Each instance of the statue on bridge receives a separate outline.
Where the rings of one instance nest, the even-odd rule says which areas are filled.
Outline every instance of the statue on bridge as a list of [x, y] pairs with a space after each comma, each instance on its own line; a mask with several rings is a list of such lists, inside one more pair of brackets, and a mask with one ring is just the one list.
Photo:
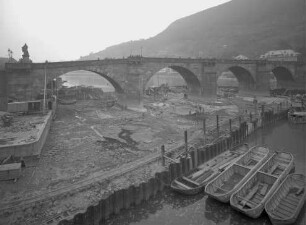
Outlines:
[[24, 58], [29, 58], [28, 47], [26, 43], [22, 48], [23, 55], [21, 56]]
[[28, 63], [32, 62], [29, 57], [28, 47], [27, 44], [23, 44], [25, 45], [22, 47], [23, 56], [22, 54], [22, 59], [20, 59], [20, 62], [24, 63]]

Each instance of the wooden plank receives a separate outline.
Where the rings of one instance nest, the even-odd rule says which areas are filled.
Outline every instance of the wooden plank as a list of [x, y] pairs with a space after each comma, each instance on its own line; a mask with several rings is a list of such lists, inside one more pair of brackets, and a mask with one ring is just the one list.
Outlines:
[[262, 197], [262, 196], [257, 193], [256, 193], [252, 200], [253, 201], [258, 204], [260, 203], [263, 198]]
[[273, 213], [272, 211], [273, 215], [281, 219], [284, 219], [289, 218], [285, 216], [281, 213], [277, 211], [273, 211]]
[[298, 205], [298, 202], [296, 202], [288, 200], [288, 198], [284, 198], [279, 201], [281, 202], [282, 201], [286, 203], [287, 204], [289, 204], [295, 207]]
[[277, 163], [273, 165], [270, 169], [268, 173], [273, 174], [273, 173], [277, 168], [279, 165]]
[[277, 207], [275, 211], [276, 212], [281, 215], [285, 217], [285, 218], [288, 217], [289, 217], [293, 214], [291, 213], [286, 211], [278, 207]]
[[213, 186], [217, 188], [218, 191], [218, 189], [226, 193], [226, 192], [230, 191], [228, 190], [222, 189], [222, 188], [213, 184], [210, 184]]
[[260, 192], [261, 195], [265, 196], [268, 188], [268, 184], [264, 183], [266, 184], [263, 184], [261, 189]]
[[201, 176], [195, 180], [195, 181], [199, 183], [203, 183], [205, 181], [210, 179], [218, 174], [219, 173], [217, 173], [213, 171], [211, 172], [213, 173], [208, 173], [203, 176]]
[[304, 187], [301, 187], [296, 193], [296, 195], [300, 195], [304, 190]]
[[292, 213], [292, 210], [293, 212], [295, 208], [289, 207], [286, 203], [285, 205], [282, 201], [278, 206], [280, 208], [288, 212]]
[[246, 206], [244, 205], [249, 201], [250, 201], [251, 198], [255, 195], [258, 190], [259, 184], [256, 184], [258, 185], [254, 185], [256, 186], [252, 188], [248, 194], [240, 203], [242, 206]]
[[209, 169], [210, 170], [205, 170], [199, 171], [192, 175], [191, 174], [191, 179], [196, 179], [194, 180], [199, 179], [200, 179], [200, 178], [204, 180], [205, 179], [210, 176], [213, 172], [213, 170]]
[[190, 189], [192, 188], [176, 180], [175, 183], [176, 183], [180, 186], [184, 188], [189, 190]]
[[297, 203], [301, 200], [299, 198], [295, 198], [295, 197], [291, 195], [287, 195], [286, 198], [287, 199], [290, 201], [295, 202], [293, 203]]
[[200, 184], [199, 183], [188, 178], [184, 176], [183, 175], [182, 179], [195, 185], [199, 186]]

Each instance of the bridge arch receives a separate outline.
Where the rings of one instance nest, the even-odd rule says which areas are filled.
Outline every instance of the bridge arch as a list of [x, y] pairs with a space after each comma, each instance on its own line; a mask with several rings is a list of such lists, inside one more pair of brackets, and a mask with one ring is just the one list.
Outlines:
[[123, 88], [120, 86], [118, 82], [117, 82], [109, 76], [108, 76], [105, 74], [97, 71], [91, 70], [87, 70], [87, 71], [95, 73], [106, 79], [109, 83], [111, 83], [115, 90], [115, 92], [120, 93], [118, 94], [123, 94], [124, 92]]
[[284, 82], [293, 82], [294, 80], [293, 76], [289, 69], [285, 68], [287, 67], [280, 66], [278, 66], [272, 69], [272, 73], [273, 73], [277, 80], [277, 82], [281, 83]]
[[250, 71], [240, 66], [231, 66], [227, 68], [227, 70], [233, 73], [237, 80], [239, 84], [239, 89], [244, 90], [251, 90], [255, 88], [255, 80], [252, 75]]
[[146, 85], [153, 76], [154, 76], [160, 71], [165, 68], [169, 68], [173, 70], [179, 74], [183, 79], [185, 82], [190, 93], [199, 94], [201, 89], [201, 85], [200, 81], [196, 75], [190, 70], [183, 66], [179, 65], [164, 65], [163, 67], [159, 67], [154, 69], [154, 72], [149, 73], [149, 76], [147, 76], [143, 85], [146, 86]]
[[79, 71], [83, 71], [93, 73], [98, 75], [108, 81], [114, 88], [116, 93], [121, 94], [125, 93], [124, 92], [124, 91], [120, 84], [110, 76], [109, 76], [105, 73], [91, 69], [72, 69], [74, 70], [65, 71], [61, 71], [61, 73], [56, 75], [56, 77], [59, 77], [65, 74], [72, 72]]

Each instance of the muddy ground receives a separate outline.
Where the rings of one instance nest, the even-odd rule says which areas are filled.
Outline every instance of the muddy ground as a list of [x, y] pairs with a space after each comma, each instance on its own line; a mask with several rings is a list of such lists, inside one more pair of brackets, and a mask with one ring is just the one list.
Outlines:
[[[190, 144], [203, 141], [202, 120], [205, 115], [207, 130], [213, 130], [216, 126], [216, 114], [219, 115], [222, 133], [229, 130], [228, 122], [229, 118], [237, 118], [237, 115], [246, 115], [255, 109], [252, 97], [243, 98], [223, 99], [192, 97], [185, 99], [183, 95], [170, 93], [167, 100], [161, 101], [156, 101], [151, 97], [145, 97], [145, 113], [137, 112], [130, 110], [123, 110], [116, 106], [109, 108], [105, 108], [96, 100], [79, 101], [74, 105], [59, 105], [56, 118], [52, 123], [49, 135], [41, 154], [40, 159], [26, 159], [26, 168], [22, 170], [22, 175], [18, 181], [6, 181], [0, 183], [0, 224], [20, 224], [21, 221], [25, 221], [29, 224], [39, 224], [47, 218], [59, 215], [63, 218], [86, 208], [114, 190], [129, 186], [150, 178], [158, 171], [163, 169], [158, 162], [148, 164], [121, 176], [99, 182], [92, 182], [90, 178], [99, 175], [114, 173], [125, 165], [132, 165], [151, 155], [159, 153], [161, 145], [165, 145], [166, 150], [174, 149], [184, 143], [184, 131], [188, 130]], [[33, 199], [43, 199], [47, 193], [59, 191], [66, 188], [73, 187], [82, 182], [87, 187], [75, 190], [59, 197], [53, 196], [46, 201], [33, 207], [24, 203]], [[282, 99], [262, 97], [257, 100], [261, 102], [272, 103], [282, 101]], [[213, 131], [208, 133], [206, 139], [207, 143], [215, 138]], [[10, 203], [21, 201], [21, 206], [17, 208], [10, 208]], [[232, 126], [238, 126], [236, 121]]]

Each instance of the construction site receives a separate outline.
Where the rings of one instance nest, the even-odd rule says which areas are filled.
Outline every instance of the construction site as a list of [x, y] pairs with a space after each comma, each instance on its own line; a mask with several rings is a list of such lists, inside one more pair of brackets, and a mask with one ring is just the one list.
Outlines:
[[[92, 89], [78, 88], [76, 98], [72, 98], [66, 90], [66, 99], [59, 99], [48, 136], [40, 154], [35, 156], [23, 157], [6, 156], [0, 159], [2, 166], [11, 163], [21, 163], [16, 169], [19, 173], [9, 180], [1, 180], [0, 199], [0, 224], [57, 224], [56, 221], [78, 213], [116, 190], [138, 184], [151, 178], [156, 172], [165, 170], [160, 159], [162, 145], [172, 158], [178, 157], [186, 148], [186, 140], [188, 144], [188, 149], [214, 142], [219, 138], [228, 135], [229, 131], [238, 127], [241, 122], [258, 116], [263, 105], [266, 109], [278, 110], [281, 102], [284, 108], [288, 102], [288, 98], [264, 96], [257, 96], [255, 101], [254, 95], [241, 95], [237, 94], [230, 97], [202, 97], [189, 95], [184, 87], [169, 88], [166, 84], [155, 88], [147, 89], [144, 95], [144, 109], [140, 111], [135, 111], [118, 104], [115, 95], [98, 93]], [[5, 126], [4, 120], [1, 121], [0, 132], [1, 136], [0, 145], [23, 143], [36, 140], [39, 131], [46, 121], [47, 114], [38, 114], [24, 115], [16, 114], [10, 114], [13, 118], [10, 126]]]

